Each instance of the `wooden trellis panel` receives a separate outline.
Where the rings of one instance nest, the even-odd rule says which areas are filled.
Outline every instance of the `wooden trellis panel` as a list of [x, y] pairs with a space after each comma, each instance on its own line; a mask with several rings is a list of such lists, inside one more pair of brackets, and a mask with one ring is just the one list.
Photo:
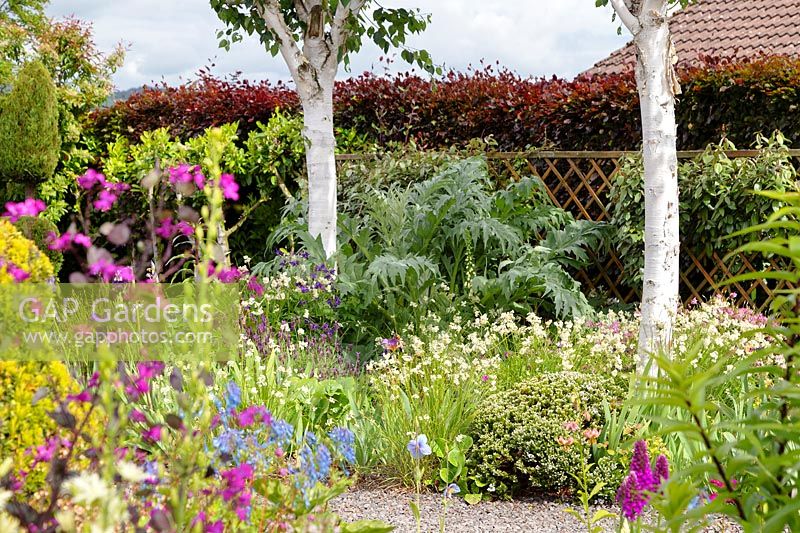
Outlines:
[[[543, 182], [552, 201], [558, 206], [572, 213], [576, 218], [608, 222], [611, 217], [610, 189], [619, 169], [619, 159], [634, 152], [605, 151], [597, 152], [535, 151], [522, 153], [487, 153], [490, 172], [497, 183], [503, 185], [527, 175], [538, 176]], [[724, 281], [736, 275], [780, 268], [775, 260], [765, 263], [762, 258], [740, 254], [727, 258], [715, 253], [711, 256], [681, 247], [681, 296], [686, 304], [720, 293], [730, 296], [734, 292], [737, 305], [748, 305], [760, 311], [765, 311], [775, 291], [785, 287], [783, 282], [756, 280], [721, 286]], [[626, 275], [622, 262], [615, 251], [595, 250], [589, 252], [593, 263], [576, 274], [586, 293], [628, 303], [640, 301], [640, 286], [630, 282], [630, 276]], [[726, 152], [729, 157], [755, 157], [759, 152], [743, 150]], [[678, 152], [678, 157], [683, 159], [696, 157], [701, 151]], [[364, 156], [343, 155], [337, 157], [341, 162], [360, 158]], [[790, 156], [800, 158], [800, 150], [790, 150]]]

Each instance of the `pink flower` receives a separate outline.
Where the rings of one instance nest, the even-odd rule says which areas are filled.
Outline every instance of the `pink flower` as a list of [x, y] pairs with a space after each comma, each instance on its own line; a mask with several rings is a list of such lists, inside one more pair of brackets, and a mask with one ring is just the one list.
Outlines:
[[578, 431], [579, 427], [578, 423], [574, 421], [568, 421], [563, 424], [563, 427], [568, 431], [573, 432]]
[[129, 283], [134, 281], [134, 275], [131, 267], [119, 266], [105, 259], [102, 258], [89, 266], [88, 274], [99, 277], [106, 282], [116, 282]]
[[265, 289], [261, 283], [257, 281], [256, 277], [254, 276], [248, 280], [247, 286], [248, 290], [252, 291], [259, 297], [264, 295]]
[[48, 248], [52, 250], [63, 251], [70, 248], [73, 244], [82, 246], [88, 249], [91, 245], [91, 239], [87, 236], [81, 233], [75, 233], [67, 232], [59, 236], [58, 236], [53, 232], [48, 233]]
[[113, 206], [117, 199], [117, 195], [110, 191], [104, 189], [99, 193], [98, 198], [93, 204], [94, 208], [100, 211], [105, 212], [110, 210]]
[[35, 447], [33, 455], [35, 463], [49, 463], [53, 458], [58, 448], [59, 440], [57, 437], [51, 437], [42, 445]]
[[161, 440], [162, 436], [162, 425], [155, 425], [150, 428], [142, 432], [142, 437], [146, 442], [155, 443]]
[[207, 523], [205, 527], [204, 533], [224, 533], [224, 525], [222, 520], [218, 520], [212, 523]]
[[18, 203], [8, 202], [5, 205], [6, 212], [2, 215], [8, 217], [12, 223], [17, 221], [20, 217], [27, 216], [35, 217], [40, 213], [45, 210], [46, 206], [42, 200], [30, 198]]
[[92, 401], [93, 397], [89, 390], [84, 390], [78, 394], [69, 394], [66, 398], [68, 402], [88, 403]]
[[219, 181], [219, 187], [222, 189], [224, 198], [236, 201], [240, 200], [239, 199], [239, 185], [235, 181], [234, 175], [228, 174], [221, 174]]
[[129, 414], [129, 420], [139, 423], [146, 423], [147, 420], [145, 414], [140, 411], [136, 409], [132, 409]]
[[261, 406], [250, 406], [240, 412], [237, 416], [237, 422], [242, 427], [249, 427], [253, 425], [258, 421], [268, 425], [272, 423], [271, 415], [265, 407]]
[[594, 428], [586, 429], [583, 433], [584, 438], [590, 443], [593, 444], [595, 443], [600, 435], [600, 430]]
[[4, 268], [9, 275], [11, 275], [15, 283], [19, 283], [28, 279], [31, 276], [28, 272], [14, 264], [13, 262], [7, 261], [0, 259], [0, 271]]
[[161, 224], [155, 230], [155, 234], [165, 239], [169, 239], [173, 237], [177, 231], [173, 221], [172, 217], [167, 217], [161, 221]]
[[187, 164], [182, 164], [176, 167], [173, 167], [168, 170], [170, 184], [184, 184], [193, 183], [197, 188], [202, 189], [205, 185], [205, 178], [199, 166], [192, 167]]
[[175, 226], [178, 232], [186, 236], [190, 236], [194, 234], [195, 230], [192, 225], [184, 221], [180, 221]]
[[90, 190], [97, 184], [105, 187], [106, 183], [106, 179], [104, 175], [98, 172], [93, 169], [88, 169], [84, 175], [77, 178], [78, 185], [85, 190]]
[[481, 381], [486, 382], [489, 380], [489, 376], [485, 374], [481, 376]]
[[224, 268], [219, 271], [216, 275], [220, 282], [225, 283], [232, 283], [238, 281], [242, 277], [242, 273], [239, 269], [234, 267], [231, 267], [226, 269]]

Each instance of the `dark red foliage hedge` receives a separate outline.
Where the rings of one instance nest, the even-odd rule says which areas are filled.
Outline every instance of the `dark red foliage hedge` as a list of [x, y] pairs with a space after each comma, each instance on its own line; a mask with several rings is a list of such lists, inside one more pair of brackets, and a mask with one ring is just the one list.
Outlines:
[[[464, 144], [473, 138], [493, 136], [501, 150], [521, 150], [532, 146], [571, 150], [636, 149], [640, 143], [640, 125], [637, 93], [633, 73], [605, 76], [581, 77], [574, 80], [522, 78], [510, 72], [488, 68], [464, 73], [452, 72], [435, 81], [411, 73], [382, 78], [368, 73], [337, 83], [335, 98], [336, 124], [341, 127], [353, 127], [381, 143], [412, 140], [425, 149]], [[705, 60], [703, 64], [679, 72], [684, 91], [678, 100], [679, 149], [700, 149], [726, 135], [738, 145], [749, 146], [757, 132], [769, 133], [778, 128], [792, 141], [800, 141], [799, 89], [800, 85], [800, 59], [766, 57], [744, 62]], [[119, 134], [134, 138], [143, 131], [165, 126], [181, 137], [192, 136], [208, 126], [239, 120], [246, 133], [257, 120], [265, 121], [276, 107], [297, 111], [299, 106], [295, 94], [284, 86], [240, 81], [223, 81], [204, 75], [198, 82], [175, 88], [150, 89], [95, 114], [95, 132], [106, 141]]]

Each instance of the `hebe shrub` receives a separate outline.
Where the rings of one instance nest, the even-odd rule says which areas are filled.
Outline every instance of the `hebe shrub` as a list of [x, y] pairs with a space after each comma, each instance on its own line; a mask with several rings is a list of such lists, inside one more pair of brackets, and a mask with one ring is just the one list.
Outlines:
[[488, 399], [478, 412], [472, 430], [475, 440], [470, 459], [479, 480], [484, 483], [490, 494], [503, 497], [525, 490], [553, 492], [572, 487], [574, 481], [569, 473], [577, 473], [580, 466], [580, 456], [577, 447], [566, 448], [557, 443], [557, 438], [569, 436], [563, 424], [568, 421], [576, 421], [584, 427], [602, 428], [603, 424], [603, 401], [615, 406], [623, 397], [623, 390], [611, 378], [574, 372], [545, 373], [523, 382], [512, 389], [498, 393]]
[[[488, 67], [463, 73], [449, 72], [439, 80], [408, 73], [385, 78], [368, 73], [336, 83], [334, 108], [336, 126], [354, 129], [383, 145], [390, 142], [413, 142], [423, 149], [439, 149], [453, 145], [465, 146], [471, 139], [493, 137], [498, 149], [511, 151], [539, 147], [567, 150], [632, 150], [640, 147], [641, 135], [638, 94], [633, 73], [579, 77], [574, 80], [524, 78], [507, 70]], [[758, 132], [768, 134], [779, 128], [791, 143], [800, 140], [800, 123], [796, 119], [800, 78], [800, 58], [765, 57], [735, 62], [709, 59], [679, 73], [684, 92], [678, 99], [679, 149], [700, 149], [725, 135], [736, 144], [746, 146]], [[181, 139], [198, 133], [208, 126], [239, 120], [242, 130], [251, 131], [258, 119], [264, 123], [277, 107], [292, 112], [300, 112], [295, 93], [282, 85], [217, 80], [205, 74], [196, 82], [175, 88], [148, 89], [95, 115], [95, 133], [103, 139], [112, 140], [117, 134], [135, 138], [144, 131], [164, 126]]]

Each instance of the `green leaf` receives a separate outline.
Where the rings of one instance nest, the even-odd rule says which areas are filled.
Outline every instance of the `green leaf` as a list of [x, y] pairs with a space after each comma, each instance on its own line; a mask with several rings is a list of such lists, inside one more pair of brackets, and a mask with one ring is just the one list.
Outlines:
[[380, 520], [360, 520], [355, 522], [343, 524], [341, 526], [342, 533], [388, 533], [395, 530], [395, 526], [390, 525]]

